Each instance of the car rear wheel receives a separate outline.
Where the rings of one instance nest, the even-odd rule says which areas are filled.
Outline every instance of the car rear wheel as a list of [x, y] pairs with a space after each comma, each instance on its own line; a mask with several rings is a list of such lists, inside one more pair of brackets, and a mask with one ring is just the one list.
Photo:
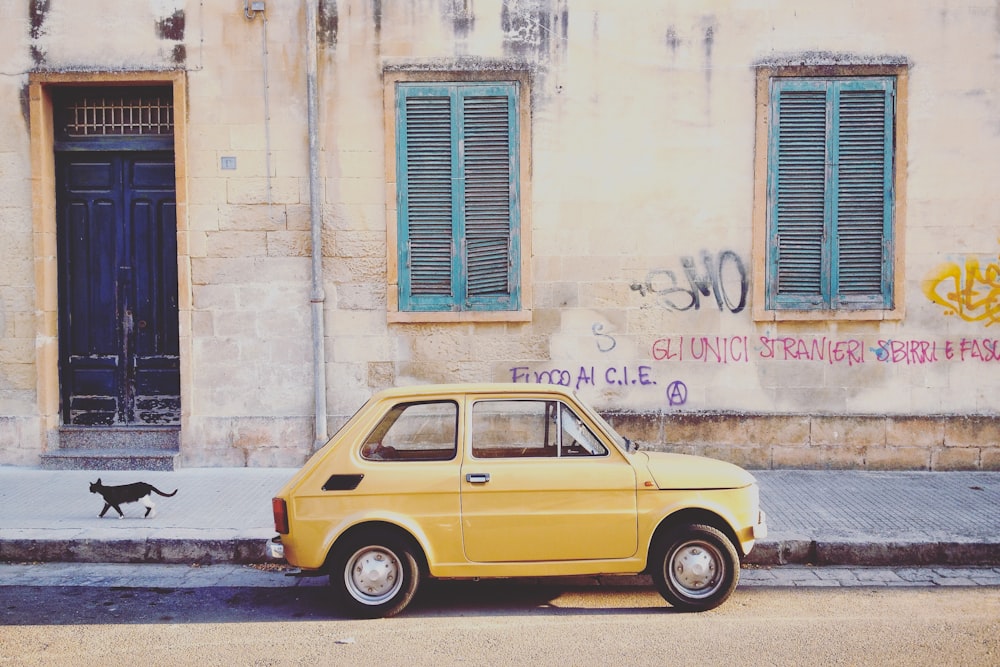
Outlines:
[[738, 582], [740, 564], [738, 555], [733, 545], [722, 532], [711, 526], [696, 524], [677, 527], [658, 540], [651, 555], [650, 570], [659, 592], [672, 606], [682, 611], [705, 611], [721, 605], [732, 593]]
[[394, 616], [402, 611], [415, 596], [420, 580], [420, 571], [413, 549], [406, 540], [388, 531], [372, 530], [350, 536], [337, 546], [331, 563], [330, 582], [338, 606], [347, 614], [355, 618], [374, 618]]

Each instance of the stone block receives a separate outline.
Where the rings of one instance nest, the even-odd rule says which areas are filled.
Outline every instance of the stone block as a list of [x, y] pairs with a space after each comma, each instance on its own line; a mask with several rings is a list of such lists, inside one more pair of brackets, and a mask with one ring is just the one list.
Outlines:
[[188, 189], [189, 201], [196, 202], [201, 206], [226, 204], [228, 202], [227, 179], [216, 177], [195, 177], [188, 180]]
[[266, 233], [266, 255], [271, 256], [281, 256], [310, 257], [312, 251], [311, 234], [305, 231], [275, 231]]
[[362, 231], [336, 231], [326, 234], [324, 240], [324, 256], [343, 258], [357, 258], [361, 257], [386, 258], [386, 234], [382, 231]]
[[270, 178], [270, 184], [266, 178], [227, 179], [225, 202], [232, 204], [296, 204], [301, 203], [300, 190], [300, 179], [287, 177], [281, 178]]
[[772, 468], [778, 469], [832, 470], [845, 469], [863, 469], [865, 465], [865, 448], [838, 447], [834, 446], [786, 447], [776, 446], [772, 448]]
[[980, 470], [997, 472], [1000, 471], [1000, 447], [995, 446], [981, 448]]
[[701, 448], [701, 455], [733, 463], [743, 468], [763, 470], [772, 469], [772, 448], [768, 446], [729, 446], [719, 445], [717, 446], [705, 446]]
[[385, 283], [386, 275], [386, 258], [384, 254], [335, 259], [334, 261], [327, 261], [323, 266], [327, 277], [336, 282], [351, 283], [370, 282]]
[[957, 416], [946, 419], [944, 426], [944, 446], [949, 447], [965, 448], [970, 447], [980, 447], [985, 444], [1000, 442], [1000, 418], [992, 416]]
[[980, 449], [976, 447], [947, 447], [933, 450], [931, 456], [931, 470], [938, 471], [978, 470], [980, 466]]
[[394, 386], [395, 382], [395, 365], [391, 362], [369, 362], [367, 365], [368, 370], [367, 377], [367, 386], [374, 390], [378, 390]]
[[915, 446], [910, 447], [900, 446], [888, 446], [886, 447], [869, 447], [866, 452], [866, 468], [870, 470], [929, 470], [931, 463], [931, 448]]
[[883, 447], [886, 441], [886, 419], [882, 417], [855, 416], [851, 417], [833, 417], [819, 416], [812, 419], [811, 434], [811, 445], [822, 447], [834, 447], [842, 445], [855, 448], [868, 446]]
[[339, 173], [348, 176], [354, 177], [382, 179], [384, 175], [385, 161], [384, 151], [358, 150], [341, 150], [334, 153]]
[[246, 282], [249, 277], [256, 277], [255, 264], [252, 258], [203, 258], [193, 257], [191, 261], [192, 285], [209, 285], [238, 284]]
[[919, 447], [926, 448], [943, 446], [945, 438], [945, 422], [943, 418], [927, 417], [894, 417], [886, 420], [886, 444], [890, 447]]
[[278, 206], [255, 203], [256, 204], [236, 204], [219, 208], [217, 214], [217, 229], [224, 231], [277, 231], [285, 229], [287, 225], [286, 214], [286, 208], [283, 204]]
[[811, 423], [809, 417], [802, 415], [787, 416], [781, 415], [774, 416], [756, 415], [741, 420], [741, 427], [747, 430], [747, 443], [763, 446], [808, 446], [810, 442]]
[[347, 310], [385, 310], [386, 306], [385, 285], [367, 284], [344, 284], [338, 286], [336, 292], [336, 307]]
[[657, 415], [646, 413], [629, 413], [616, 412], [601, 414], [618, 433], [636, 442], [643, 444], [659, 444], [664, 442], [664, 423]]
[[222, 232], [209, 232], [205, 234], [205, 255], [210, 257], [227, 258], [241, 258], [267, 255], [269, 246], [267, 237], [264, 232], [234, 231], [226, 231]]
[[359, 177], [355, 178], [334, 178], [326, 179], [327, 203], [360, 204], [379, 204], [385, 202], [386, 194], [386, 186], [384, 180], [380, 177]]
[[698, 444], [707, 442], [712, 443], [719, 442], [715, 439], [721, 429], [720, 424], [724, 423], [725, 419], [719, 415], [675, 414], [664, 415], [664, 442], [674, 444]]

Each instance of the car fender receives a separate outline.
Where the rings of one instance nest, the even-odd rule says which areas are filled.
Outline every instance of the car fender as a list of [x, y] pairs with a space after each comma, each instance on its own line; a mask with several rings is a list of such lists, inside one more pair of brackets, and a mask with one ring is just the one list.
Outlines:
[[434, 563], [434, 555], [432, 547], [433, 541], [428, 536], [422, 526], [412, 518], [400, 513], [384, 512], [361, 512], [345, 516], [339, 523], [330, 526], [323, 541], [323, 548], [328, 560], [337, 542], [347, 534], [355, 530], [368, 526], [379, 526], [390, 527], [406, 533], [420, 549], [422, 558], [426, 564]]
[[[746, 522], [733, 513], [734, 500], [739, 496], [748, 492], [748, 486], [741, 489], [686, 490], [651, 491], [646, 494], [640, 494], [640, 503], [648, 505], [648, 523], [649, 529], [646, 534], [644, 558], [648, 559], [649, 551], [658, 535], [675, 525], [695, 523], [703, 523], [715, 526], [727, 536], [742, 556], [746, 555], [752, 545], [752, 539], [747, 544], [744, 527], [750, 525], [748, 516]], [[671, 498], [661, 498], [665, 495], [674, 496]]]

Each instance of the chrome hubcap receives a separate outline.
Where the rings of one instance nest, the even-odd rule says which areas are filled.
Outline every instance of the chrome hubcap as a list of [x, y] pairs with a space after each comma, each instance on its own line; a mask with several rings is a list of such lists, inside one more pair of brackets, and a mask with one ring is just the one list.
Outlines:
[[718, 587], [721, 581], [722, 569], [722, 556], [713, 546], [705, 542], [689, 542], [682, 545], [675, 551], [669, 566], [669, 576], [674, 585], [684, 591], [685, 595], [694, 598], [704, 598], [712, 594]]
[[402, 584], [400, 563], [392, 552], [381, 547], [369, 546], [358, 550], [349, 560], [345, 572], [345, 582], [348, 590], [355, 599], [365, 604], [374, 605], [380, 604], [393, 597]]

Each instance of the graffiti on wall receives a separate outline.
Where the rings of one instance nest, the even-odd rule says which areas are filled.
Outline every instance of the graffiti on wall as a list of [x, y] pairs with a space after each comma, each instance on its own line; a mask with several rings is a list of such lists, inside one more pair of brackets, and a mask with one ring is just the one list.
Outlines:
[[964, 267], [954, 262], [945, 263], [936, 268], [923, 282], [924, 293], [932, 302], [944, 307], [946, 315], [954, 315], [968, 322], [982, 322], [986, 327], [1000, 322], [1000, 264], [994, 262], [982, 267], [977, 257], [969, 256], [966, 260]]
[[[707, 364], [725, 366], [780, 362], [808, 363], [844, 367], [871, 365], [924, 366], [941, 363], [1000, 363], [1000, 338], [976, 337], [958, 337], [938, 339], [901, 339], [854, 337], [839, 338], [822, 335], [732, 335], [677, 335], [657, 338], [649, 347], [650, 363], [616, 363], [600, 364], [578, 363], [536, 366], [527, 364], [509, 368], [510, 381], [517, 383], [553, 384], [579, 391], [587, 388], [604, 389], [657, 391], [666, 406], [677, 407], [688, 404], [688, 385], [676, 376], [699, 365]], [[595, 324], [591, 328], [598, 351], [606, 353], [616, 348], [617, 342], [613, 334], [604, 332], [603, 325]]]
[[746, 267], [738, 254], [729, 249], [716, 254], [702, 250], [701, 261], [704, 268], [700, 271], [695, 256], [681, 257], [682, 275], [671, 269], [653, 269], [648, 272], [643, 282], [634, 282], [629, 286], [643, 297], [652, 296], [660, 306], [669, 310], [679, 311], [700, 310], [704, 299], [712, 297], [720, 312], [739, 313], [746, 307], [749, 287]]
[[675, 362], [698, 362], [716, 364], [748, 363], [757, 361], [816, 362], [830, 365], [853, 366], [866, 364], [926, 365], [941, 362], [1000, 362], [1000, 339], [977, 337], [961, 337], [937, 340], [927, 339], [877, 339], [851, 338], [839, 339], [826, 336], [676, 336], [660, 338], [652, 343], [650, 353], [654, 361]]

